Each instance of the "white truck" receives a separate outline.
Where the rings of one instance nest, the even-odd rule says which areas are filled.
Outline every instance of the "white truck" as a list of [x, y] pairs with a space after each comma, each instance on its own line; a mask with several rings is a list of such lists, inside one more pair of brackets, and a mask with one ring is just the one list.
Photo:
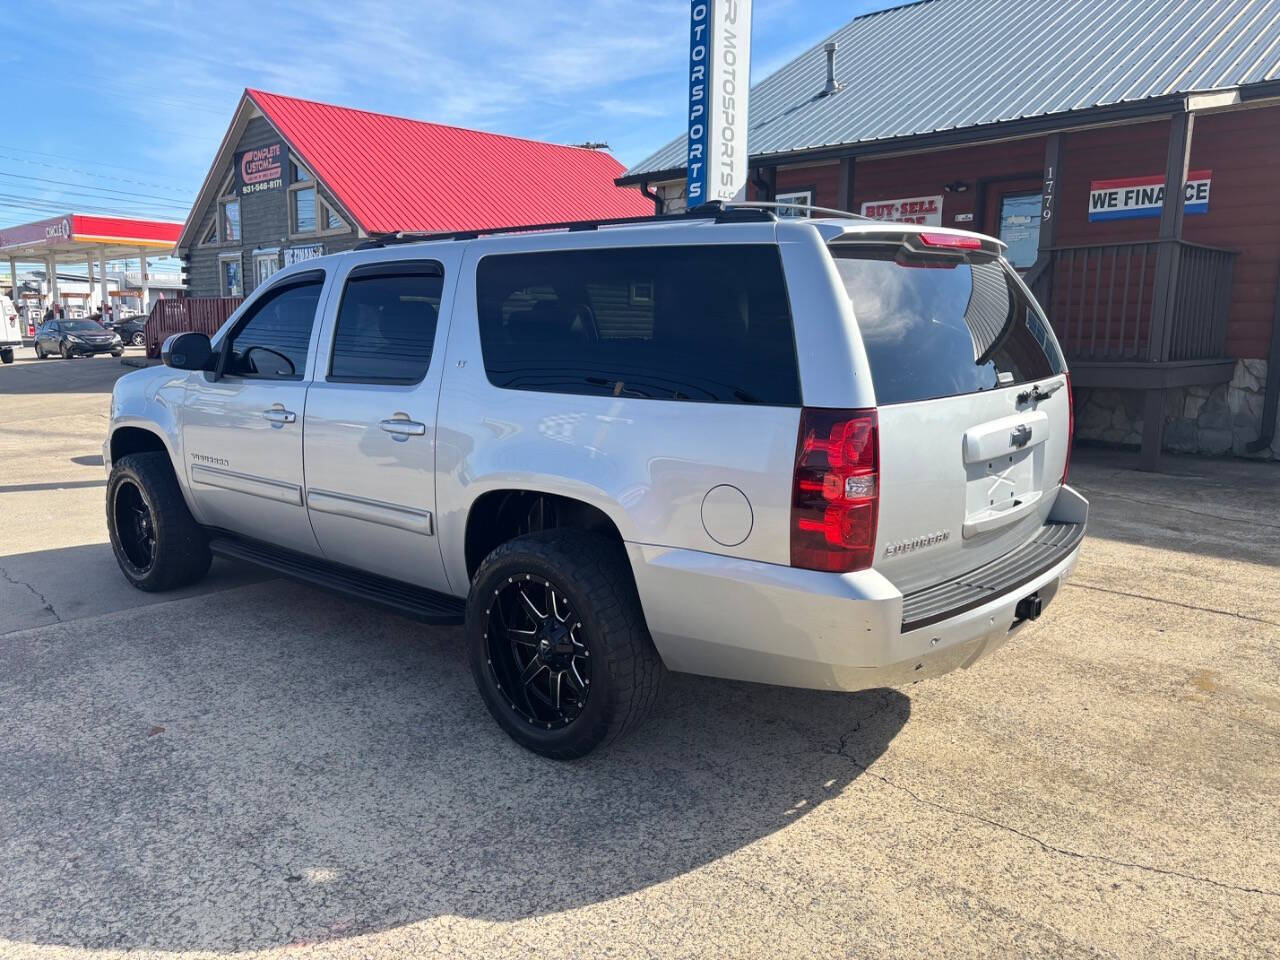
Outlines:
[[11, 299], [6, 296], [0, 296], [0, 361], [4, 364], [10, 364], [14, 361], [15, 350], [22, 345], [22, 323], [21, 318]]

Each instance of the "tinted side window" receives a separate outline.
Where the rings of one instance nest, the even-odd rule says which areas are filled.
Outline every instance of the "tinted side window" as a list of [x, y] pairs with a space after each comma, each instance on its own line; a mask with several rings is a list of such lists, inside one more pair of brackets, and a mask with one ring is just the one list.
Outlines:
[[899, 247], [858, 247], [848, 249], [832, 248], [836, 266], [849, 294], [868, 358], [878, 404], [892, 404], [990, 390], [1047, 377], [1066, 369], [1058, 346], [1039, 310], [1021, 291], [999, 259], [989, 258], [964, 260], [906, 255]]
[[323, 276], [316, 274], [285, 282], [278, 288], [269, 292], [253, 305], [248, 316], [241, 321], [231, 340], [231, 350], [226, 373], [274, 379], [301, 379], [305, 373], [310, 340], [323, 283]]
[[493, 385], [510, 389], [675, 400], [799, 406], [801, 395], [793, 331], [780, 258], [776, 247], [765, 245], [722, 245], [689, 247], [657, 247], [499, 255], [482, 258], [477, 269], [480, 335], [486, 372]]
[[430, 362], [443, 286], [443, 275], [439, 264], [431, 262], [367, 266], [353, 270], [346, 283], [337, 321], [329, 379], [342, 381], [417, 383], [425, 376]]

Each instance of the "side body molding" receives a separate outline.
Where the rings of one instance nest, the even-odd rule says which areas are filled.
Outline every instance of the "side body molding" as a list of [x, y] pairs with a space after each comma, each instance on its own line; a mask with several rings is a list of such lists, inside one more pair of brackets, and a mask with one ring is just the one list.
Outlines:
[[401, 529], [426, 536], [433, 535], [433, 517], [430, 511], [415, 509], [323, 490], [312, 489], [307, 492], [306, 502], [309, 510], [361, 520]]

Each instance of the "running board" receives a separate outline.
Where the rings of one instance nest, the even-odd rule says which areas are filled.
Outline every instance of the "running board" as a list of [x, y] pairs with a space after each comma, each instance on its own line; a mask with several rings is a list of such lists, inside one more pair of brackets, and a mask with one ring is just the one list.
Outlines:
[[287, 577], [380, 605], [408, 617], [432, 624], [461, 624], [464, 618], [465, 602], [459, 598], [327, 561], [322, 559], [253, 541], [216, 535], [209, 543], [210, 551], [217, 556], [249, 563]]

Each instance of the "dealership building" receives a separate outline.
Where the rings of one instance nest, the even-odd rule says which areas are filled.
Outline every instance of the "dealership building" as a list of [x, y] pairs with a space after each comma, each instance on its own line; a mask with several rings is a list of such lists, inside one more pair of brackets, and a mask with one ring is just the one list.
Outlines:
[[624, 168], [607, 153], [464, 129], [298, 99], [246, 89], [177, 242], [192, 297], [241, 297], [286, 265], [351, 248], [370, 236], [407, 232], [458, 231], [514, 224], [651, 214], [653, 205], [635, 191], [615, 185]]
[[[872, 217], [978, 230], [1004, 239], [1010, 260], [1042, 301], [1071, 365], [1078, 437], [1143, 448], [1144, 465], [1154, 466], [1160, 450], [1280, 458], [1275, 426], [1280, 380], [1277, 291], [1280, 283], [1280, 193], [1275, 170], [1280, 151], [1280, 0], [923, 0], [855, 19], [751, 88], [748, 142], [752, 198], [833, 207]], [[686, 139], [680, 136], [617, 179], [666, 213], [683, 209]]]

